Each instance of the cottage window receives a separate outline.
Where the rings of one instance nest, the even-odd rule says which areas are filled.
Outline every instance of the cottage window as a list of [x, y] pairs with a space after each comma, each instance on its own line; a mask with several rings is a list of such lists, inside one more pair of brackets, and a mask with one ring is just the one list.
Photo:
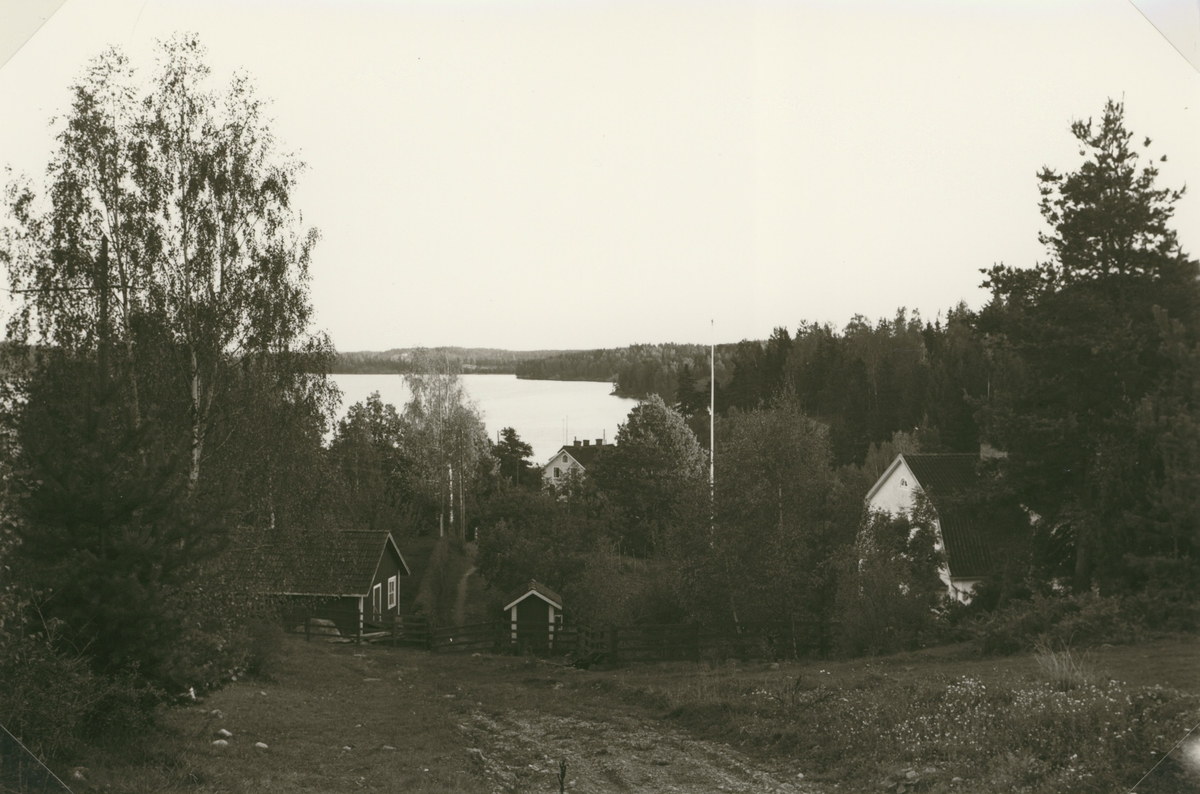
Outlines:
[[567, 455], [564, 454], [561, 459], [562, 464], [563, 463], [566, 463], [568, 459]]
[[561, 470], [559, 467], [555, 467], [553, 471], [553, 475], [554, 479], [559, 479], [561, 476]]
[[388, 609], [392, 609], [396, 607], [397, 599], [397, 576], [391, 576], [388, 580]]
[[907, 480], [902, 478], [900, 484], [903, 488], [908, 486]]

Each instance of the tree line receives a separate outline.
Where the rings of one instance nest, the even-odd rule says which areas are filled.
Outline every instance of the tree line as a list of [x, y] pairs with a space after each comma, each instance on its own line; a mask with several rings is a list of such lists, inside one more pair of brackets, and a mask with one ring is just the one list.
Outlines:
[[560, 355], [562, 351], [512, 351], [488, 348], [437, 347], [433, 348], [406, 348], [377, 352], [372, 351], [336, 352], [331, 369], [333, 374], [405, 374], [420, 370], [420, 362], [432, 357], [447, 360], [460, 372], [486, 374], [514, 374], [522, 362]]
[[[673, 399], [679, 387], [680, 379], [685, 371], [709, 371], [709, 346], [689, 344], [641, 344], [620, 348], [562, 352], [552, 356], [520, 362], [515, 370], [518, 378], [549, 380], [583, 380], [612, 382], [617, 396], [639, 398], [655, 394], [669, 401]], [[730, 371], [731, 345], [718, 345], [715, 350], [715, 366], [718, 382], [726, 380]]]

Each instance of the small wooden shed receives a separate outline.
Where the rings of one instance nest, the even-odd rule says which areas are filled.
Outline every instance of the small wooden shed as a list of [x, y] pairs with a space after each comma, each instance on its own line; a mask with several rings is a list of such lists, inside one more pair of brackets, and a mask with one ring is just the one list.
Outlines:
[[256, 534], [242, 533], [229, 550], [239, 558], [241, 570], [249, 572], [257, 592], [283, 597], [289, 602], [288, 619], [294, 622], [312, 616], [331, 621], [341, 634], [354, 636], [376, 628], [386, 628], [403, 607], [399, 599], [402, 577], [410, 576], [411, 572], [392, 534], [385, 530], [313, 530]]
[[505, 600], [504, 612], [510, 624], [511, 638], [514, 643], [541, 648], [552, 648], [556, 629], [561, 625], [563, 605], [562, 597], [549, 588], [532, 579], [529, 583], [512, 591]]

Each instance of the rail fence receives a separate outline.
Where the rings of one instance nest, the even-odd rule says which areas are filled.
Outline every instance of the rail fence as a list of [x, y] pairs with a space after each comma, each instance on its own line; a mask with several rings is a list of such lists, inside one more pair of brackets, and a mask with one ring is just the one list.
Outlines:
[[356, 611], [326, 607], [285, 616], [285, 630], [313, 639], [378, 643], [386, 645], [423, 648], [436, 653], [497, 653], [530, 652], [541, 655], [569, 656], [592, 663], [618, 664], [628, 662], [700, 660], [704, 658], [781, 659], [827, 656], [830, 649], [831, 625], [823, 622], [769, 622], [713, 624], [689, 623], [591, 627], [571, 623], [519, 622], [504, 619], [464, 625], [436, 626], [423, 616], [384, 614], [360, 614]]

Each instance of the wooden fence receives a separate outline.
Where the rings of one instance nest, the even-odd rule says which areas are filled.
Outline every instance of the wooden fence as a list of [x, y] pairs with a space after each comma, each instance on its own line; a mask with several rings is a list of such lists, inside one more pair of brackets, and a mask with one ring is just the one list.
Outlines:
[[360, 616], [357, 610], [348, 610], [323, 607], [318, 610], [307, 611], [301, 616], [290, 614], [283, 617], [285, 631], [304, 635], [306, 640], [339, 638], [348, 641], [385, 643], [398, 647], [402, 646], [428, 648], [430, 643], [430, 623], [425, 617], [390, 614], [373, 615], [367, 614]]
[[569, 656], [616, 664], [628, 662], [698, 660], [710, 657], [772, 660], [829, 655], [831, 625], [813, 622], [770, 622], [727, 624], [650, 624], [594, 628], [580, 625], [556, 624], [552, 629], [546, 622], [519, 623], [504, 619], [459, 626], [435, 626], [423, 617], [398, 615], [364, 616], [360, 630], [343, 630], [346, 625], [358, 627], [358, 611], [335, 615], [327, 608], [288, 620], [286, 628], [309, 639], [330, 638], [428, 649], [436, 653], [498, 653], [527, 651], [542, 655]]

